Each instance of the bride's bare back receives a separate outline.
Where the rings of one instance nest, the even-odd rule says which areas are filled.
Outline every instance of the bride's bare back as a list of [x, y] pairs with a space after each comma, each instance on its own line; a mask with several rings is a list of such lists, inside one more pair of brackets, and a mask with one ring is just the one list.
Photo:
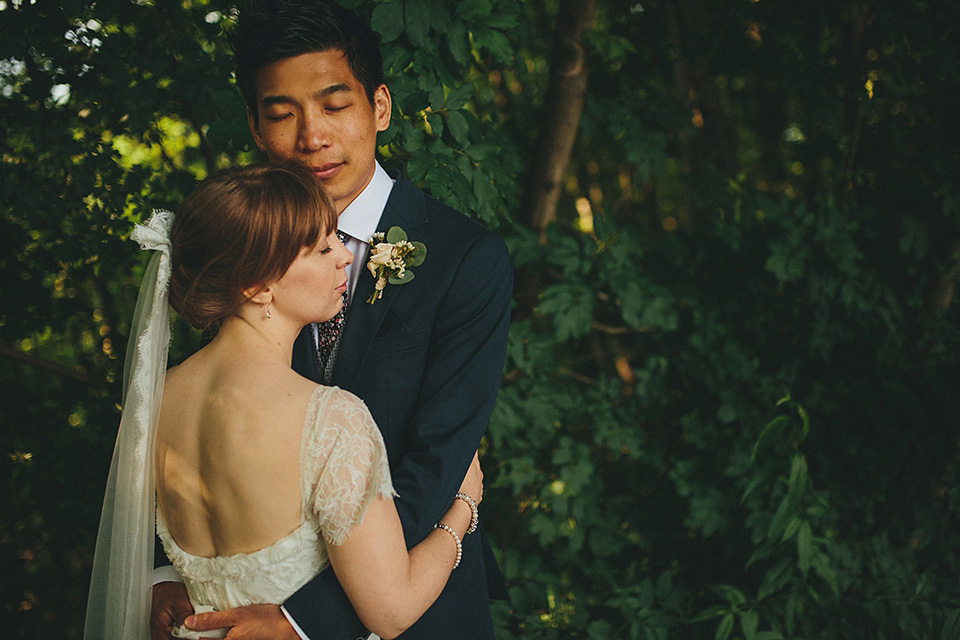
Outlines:
[[301, 437], [307, 405], [316, 385], [283, 365], [244, 363], [213, 343], [167, 373], [156, 444], [156, 485], [159, 505], [170, 532], [177, 544], [190, 554], [209, 557], [251, 552], [266, 547], [301, 525], [300, 458]]

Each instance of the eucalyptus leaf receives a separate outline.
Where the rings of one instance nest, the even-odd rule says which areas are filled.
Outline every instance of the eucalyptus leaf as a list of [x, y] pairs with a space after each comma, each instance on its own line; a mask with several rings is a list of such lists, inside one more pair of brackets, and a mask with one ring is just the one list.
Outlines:
[[414, 279], [415, 275], [410, 269], [404, 271], [403, 277], [389, 276], [387, 280], [389, 284], [399, 285], [397, 284], [406, 284]]
[[387, 232], [385, 238], [387, 243], [394, 244], [402, 241], [407, 240], [407, 234], [400, 226], [391, 226]]
[[414, 258], [411, 266], [416, 267], [423, 263], [426, 258], [427, 252], [427, 248], [422, 242], [416, 241], [411, 241], [411, 243], [417, 250], [416, 256]]

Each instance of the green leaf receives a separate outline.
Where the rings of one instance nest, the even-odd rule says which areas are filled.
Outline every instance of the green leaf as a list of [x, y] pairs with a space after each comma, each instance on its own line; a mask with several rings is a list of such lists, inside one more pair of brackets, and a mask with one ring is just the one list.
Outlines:
[[442, 136], [444, 127], [443, 117], [438, 113], [427, 113], [427, 120], [430, 125], [432, 135], [438, 137]]
[[820, 576], [831, 588], [835, 596], [839, 596], [839, 590], [836, 571], [831, 565], [828, 556], [817, 550], [813, 552], [812, 561], [812, 566], [816, 574]]
[[740, 505], [743, 505], [751, 494], [767, 480], [761, 474], [755, 474], [750, 480], [741, 497], [740, 501]]
[[515, 27], [519, 24], [516, 15], [504, 13], [497, 14], [494, 14], [483, 20], [484, 24], [496, 29], [509, 29]]
[[455, 61], [462, 65], [468, 64], [472, 60], [468, 32], [466, 27], [461, 21], [457, 20], [451, 23], [446, 31], [446, 37], [449, 49]]
[[428, 100], [430, 108], [434, 111], [438, 111], [443, 108], [445, 99], [444, 90], [442, 84], [436, 83], [429, 92]]
[[729, 609], [726, 605], [714, 605], [702, 611], [691, 620], [693, 623], [705, 621], [720, 617], [728, 613]]
[[812, 564], [814, 549], [812, 529], [808, 521], [804, 520], [800, 526], [797, 537], [798, 567], [805, 577]]
[[478, 49], [483, 49], [487, 51], [496, 59], [500, 62], [508, 65], [512, 63], [514, 51], [507, 38], [502, 32], [493, 30], [485, 26], [480, 26], [473, 29], [474, 37], [474, 41]]
[[757, 457], [760, 452], [766, 449], [772, 444], [780, 440], [789, 424], [789, 419], [785, 416], [777, 416], [764, 427], [755, 444], [751, 456], [751, 462], [755, 462]]
[[779, 538], [785, 530], [788, 522], [793, 513], [792, 507], [788, 494], [781, 499], [781, 500], [768, 527], [767, 534], [767, 540], [771, 542]]
[[415, 276], [412, 270], [406, 269], [402, 277], [392, 276], [388, 277], [388, 284], [405, 284], [413, 280]]
[[744, 637], [744, 640], [756, 640], [757, 629], [759, 622], [759, 617], [755, 610], [744, 610], [739, 612], [740, 622]]
[[578, 338], [584, 335], [589, 331], [595, 302], [592, 289], [583, 285], [562, 283], [546, 288], [536, 309], [540, 313], [552, 317], [558, 340], [562, 341], [572, 338]]
[[721, 584], [714, 587], [714, 590], [736, 608], [746, 602], [746, 598], [742, 591], [739, 589], [730, 585]]
[[416, 183], [424, 180], [429, 169], [435, 166], [436, 160], [434, 156], [425, 151], [417, 151], [411, 155], [407, 163], [406, 168], [407, 174], [410, 180]]
[[427, 248], [422, 242], [416, 241], [412, 241], [411, 244], [418, 249], [417, 253], [414, 258], [411, 264], [412, 267], [418, 266], [423, 263], [426, 257], [427, 252]]
[[458, 5], [456, 14], [464, 21], [471, 21], [481, 16], [487, 16], [491, 14], [492, 10], [492, 5], [490, 0], [461, 0]]
[[448, 109], [452, 111], [462, 108], [472, 96], [474, 92], [474, 83], [466, 82], [454, 88], [449, 92], [443, 105]]
[[405, 0], [405, 13], [406, 31], [411, 43], [416, 47], [424, 47], [428, 45], [428, 34], [430, 29], [431, 19], [431, 10], [428, 3], [424, 0]]
[[773, 548], [771, 544], [768, 543], [754, 549], [745, 564], [745, 568], [748, 568], [756, 562], [767, 558], [771, 556]]
[[765, 575], [758, 590], [757, 599], [762, 600], [779, 591], [791, 578], [791, 571], [792, 561], [788, 558], [784, 558], [772, 566]]
[[788, 525], [797, 512], [808, 485], [807, 467], [806, 458], [802, 454], [798, 453], [792, 457], [791, 473], [788, 482], [788, 489], [770, 523], [767, 534], [767, 539], [771, 541], [781, 536], [786, 530]]
[[403, 14], [403, 6], [401, 0], [394, 0], [387, 3], [377, 5], [374, 9], [371, 18], [371, 28], [376, 32], [380, 34], [383, 42], [388, 43], [394, 41], [404, 31]]
[[801, 420], [801, 429], [796, 441], [801, 442], [805, 440], [809, 433], [810, 425], [809, 417], [806, 410], [800, 404], [796, 404], [796, 408]]
[[956, 609], [948, 615], [942, 628], [940, 636], [941, 640], [960, 640], [960, 609]]
[[731, 613], [723, 617], [717, 628], [715, 635], [715, 640], [727, 640], [730, 636], [733, 630], [735, 622], [735, 616]]
[[377, 145], [382, 147], [388, 145], [396, 138], [399, 128], [392, 123], [385, 131], [378, 132], [377, 137]]
[[456, 141], [466, 147], [469, 143], [468, 134], [469, 128], [466, 120], [460, 111], [452, 111], [448, 113], [447, 122], [448, 129]]
[[792, 538], [796, 534], [800, 527], [802, 522], [801, 518], [795, 514], [788, 521], [780, 541], [784, 542]]
[[794, 511], [798, 507], [802, 498], [808, 487], [808, 471], [806, 459], [804, 455], [797, 452], [792, 459], [792, 466], [788, 486], [788, 492], [787, 496]]
[[395, 244], [399, 242], [407, 239], [407, 234], [401, 227], [397, 226], [391, 226], [386, 235], [386, 240], [388, 243]]

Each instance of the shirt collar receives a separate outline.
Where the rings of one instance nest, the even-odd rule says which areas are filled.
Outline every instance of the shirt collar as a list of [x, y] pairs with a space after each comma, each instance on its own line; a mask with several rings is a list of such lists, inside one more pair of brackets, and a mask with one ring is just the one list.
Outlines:
[[388, 200], [393, 187], [394, 181], [379, 164], [375, 161], [375, 170], [371, 181], [357, 197], [340, 213], [338, 221], [338, 229], [343, 232], [365, 243], [376, 230], [381, 216]]

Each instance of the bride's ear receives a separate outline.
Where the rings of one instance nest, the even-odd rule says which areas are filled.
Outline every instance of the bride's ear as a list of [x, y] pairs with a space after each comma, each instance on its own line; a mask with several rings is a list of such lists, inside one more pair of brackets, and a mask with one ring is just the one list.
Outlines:
[[274, 295], [271, 286], [257, 285], [259, 286], [250, 287], [241, 291], [246, 299], [257, 304], [264, 305], [273, 301]]

